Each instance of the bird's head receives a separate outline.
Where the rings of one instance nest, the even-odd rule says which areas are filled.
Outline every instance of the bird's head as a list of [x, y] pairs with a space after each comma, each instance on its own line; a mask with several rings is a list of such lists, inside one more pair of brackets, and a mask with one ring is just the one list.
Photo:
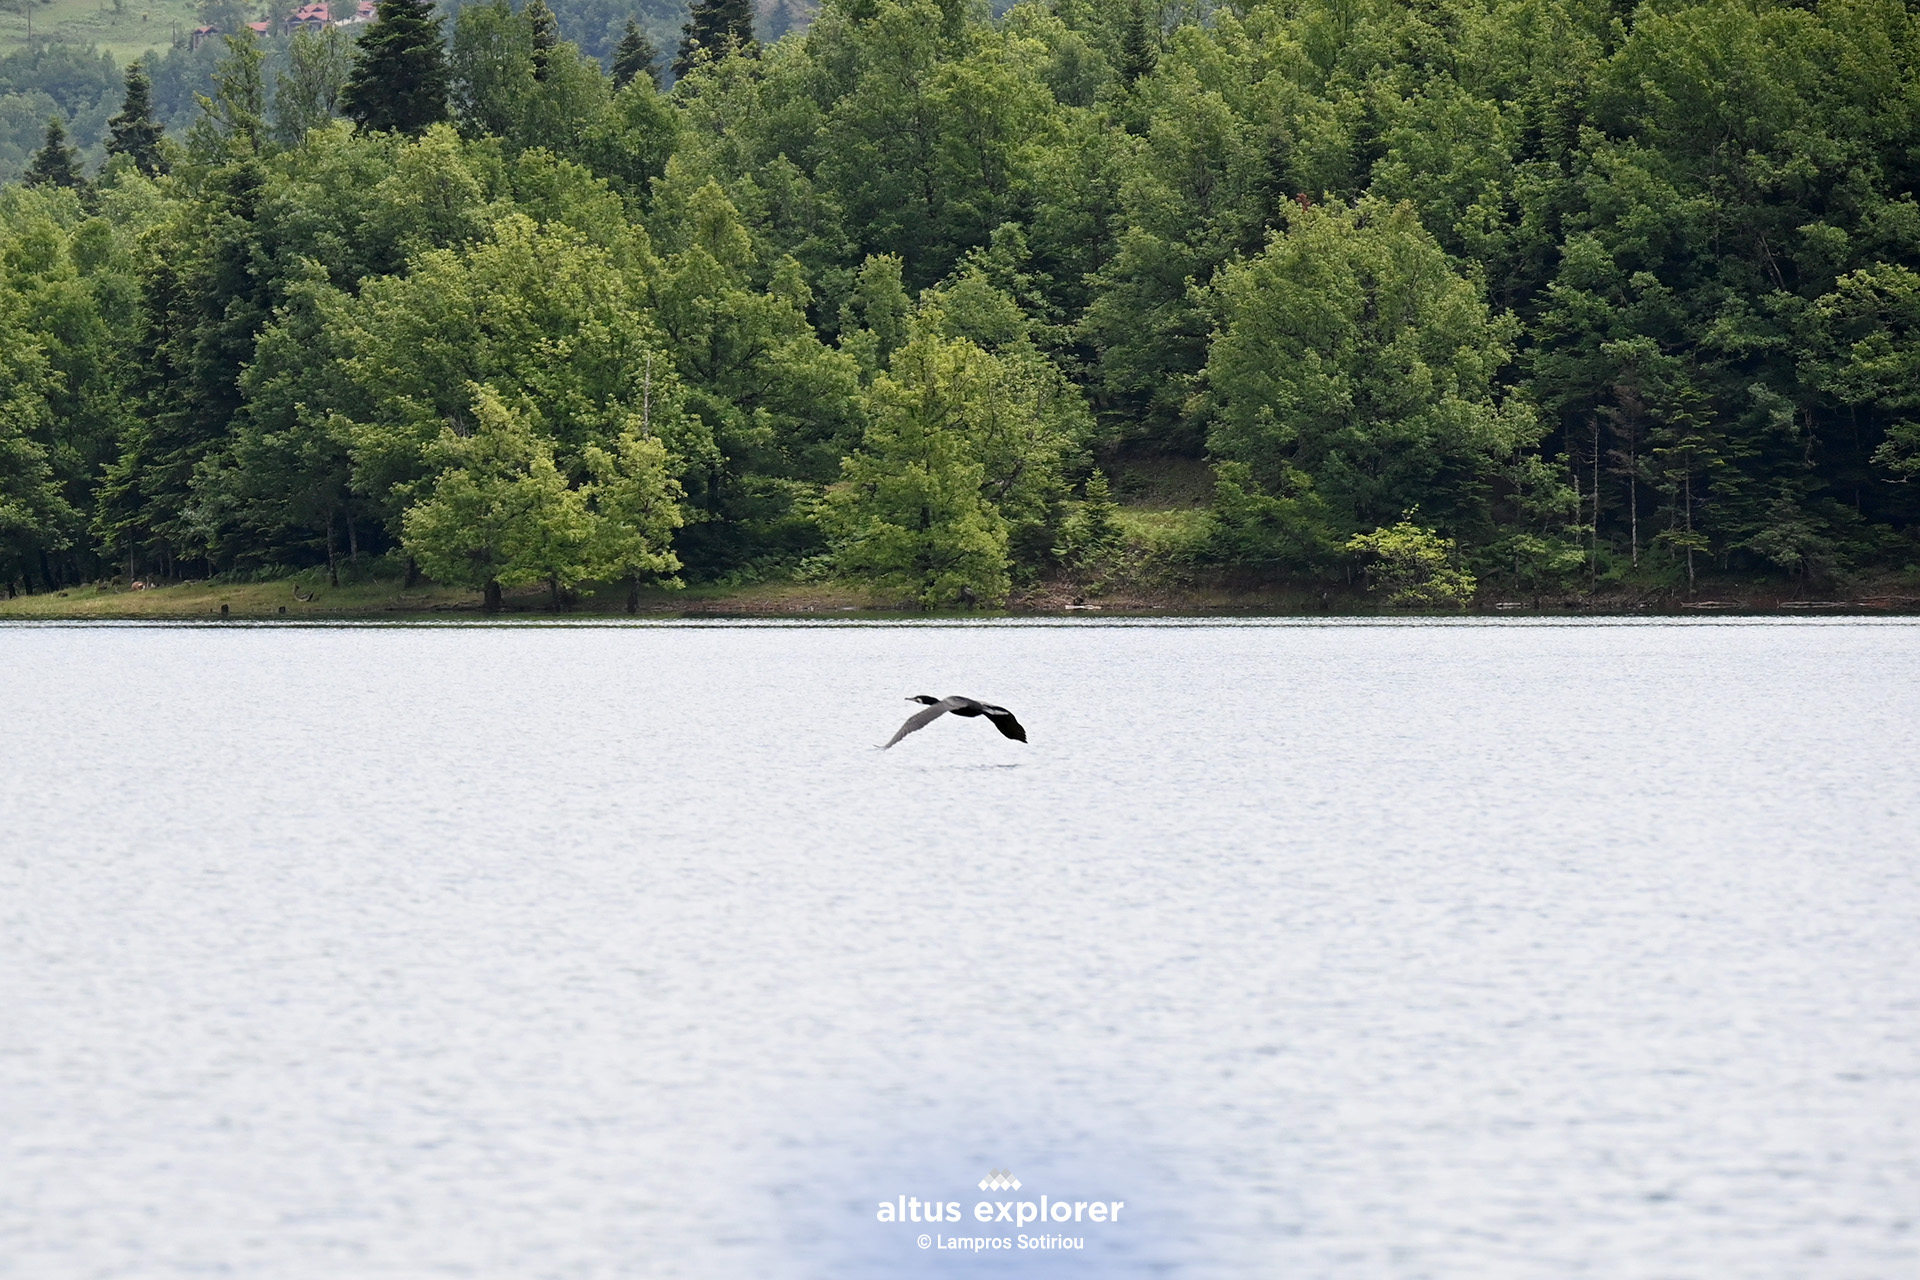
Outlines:
[[910, 696], [906, 700], [912, 701], [926, 705], [935, 705], [941, 700], [932, 696], [923, 694]]

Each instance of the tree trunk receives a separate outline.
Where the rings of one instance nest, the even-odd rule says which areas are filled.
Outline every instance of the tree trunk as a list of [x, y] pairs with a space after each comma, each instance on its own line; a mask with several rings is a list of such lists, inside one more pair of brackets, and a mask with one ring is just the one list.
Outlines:
[[1631, 560], [1633, 567], [1637, 569], [1638, 561], [1638, 522], [1637, 499], [1637, 458], [1630, 453], [1629, 465], [1630, 498]]
[[630, 615], [637, 614], [640, 592], [640, 580], [639, 575], [635, 574], [630, 579], [625, 611]]
[[330, 587], [337, 589], [340, 585], [338, 576], [336, 542], [337, 510], [330, 510], [327, 527], [327, 552]]
[[496, 579], [489, 579], [486, 583], [484, 589], [483, 608], [486, 613], [493, 614], [499, 613], [502, 607], [501, 587]]
[[346, 517], [350, 562], [357, 571], [360, 557], [358, 545], [356, 524], [349, 511]]
[[1689, 599], [1695, 595], [1695, 574], [1693, 541], [1691, 535], [1693, 531], [1692, 518], [1691, 475], [1689, 471], [1685, 478], [1685, 502], [1686, 530], [1688, 535], [1687, 552], [1687, 566], [1689, 586]]
[[1596, 418], [1594, 426], [1592, 485], [1593, 519], [1592, 532], [1590, 538], [1590, 594], [1597, 590], [1597, 543], [1600, 518], [1600, 467], [1601, 435], [1599, 423]]
[[556, 575], [550, 575], [548, 581], [550, 593], [550, 606], [552, 611], [558, 613], [561, 609], [561, 590]]
[[416, 560], [413, 556], [409, 555], [406, 560], [403, 589], [411, 590], [418, 586], [420, 579], [420, 574]]

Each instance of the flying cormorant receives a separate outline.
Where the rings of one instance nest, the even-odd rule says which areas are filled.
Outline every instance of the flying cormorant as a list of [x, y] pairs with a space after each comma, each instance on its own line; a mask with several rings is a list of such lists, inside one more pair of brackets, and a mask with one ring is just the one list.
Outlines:
[[906, 736], [922, 728], [944, 714], [949, 713], [963, 717], [987, 717], [1004, 736], [1024, 743], [1027, 739], [1025, 730], [1011, 712], [1003, 708], [958, 695], [937, 699], [929, 695], [916, 695], [907, 699], [923, 704], [925, 708], [909, 717], [883, 749], [889, 748]]

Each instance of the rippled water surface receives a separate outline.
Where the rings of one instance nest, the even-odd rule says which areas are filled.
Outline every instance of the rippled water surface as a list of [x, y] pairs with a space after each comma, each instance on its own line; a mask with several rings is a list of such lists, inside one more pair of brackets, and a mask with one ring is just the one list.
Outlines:
[[[1203, 624], [276, 628], [16, 627], [0, 629], [0, 1274], [9, 1277], [817, 1277], [987, 1274], [1210, 1277], [1910, 1277], [1920, 1259], [1920, 626], [1825, 621], [1784, 624]], [[1039, 1232], [972, 1214], [1039, 1199], [1125, 1204], [1117, 1221], [1051, 1227], [1079, 1249], [961, 1252], [949, 1241]], [[880, 753], [916, 693], [968, 693], [1012, 706], [1032, 733], [1027, 747], [951, 717]], [[878, 1222], [896, 1196], [958, 1205], [960, 1223]], [[1021, 1190], [979, 1191], [989, 1170], [1010, 1170]]]

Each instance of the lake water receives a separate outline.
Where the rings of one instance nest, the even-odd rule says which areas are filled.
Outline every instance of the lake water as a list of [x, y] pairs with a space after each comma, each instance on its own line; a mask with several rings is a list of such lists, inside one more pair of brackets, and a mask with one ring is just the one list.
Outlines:
[[[0, 627], [0, 1277], [690, 1277], [1908, 1277], [1920, 1262], [1920, 625], [1895, 621], [1322, 624], [1111, 620], [1088, 624]], [[880, 753], [917, 693], [966, 693], [1013, 707], [1031, 744], [950, 717]], [[940, 1226], [879, 1220], [906, 1197], [941, 1204]], [[959, 1241], [1051, 1235], [1081, 1247], [971, 1250]], [[1078, 1223], [1019, 1223], [1043, 1196], [1077, 1207]], [[994, 1170], [1022, 1187], [979, 1190]]]

